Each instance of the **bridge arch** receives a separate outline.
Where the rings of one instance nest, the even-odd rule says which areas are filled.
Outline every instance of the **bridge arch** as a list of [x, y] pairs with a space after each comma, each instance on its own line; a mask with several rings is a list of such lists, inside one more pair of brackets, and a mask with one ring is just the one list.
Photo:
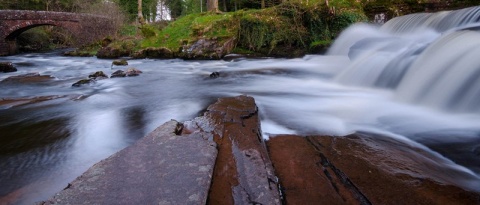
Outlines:
[[0, 10], [0, 55], [10, 55], [16, 53], [16, 38], [25, 31], [35, 27], [48, 25], [61, 27], [71, 32], [76, 37], [77, 43], [89, 43], [102, 37], [111, 34], [114, 30], [112, 25], [110, 19], [101, 16], [63, 12], [34, 11], [16, 10]]

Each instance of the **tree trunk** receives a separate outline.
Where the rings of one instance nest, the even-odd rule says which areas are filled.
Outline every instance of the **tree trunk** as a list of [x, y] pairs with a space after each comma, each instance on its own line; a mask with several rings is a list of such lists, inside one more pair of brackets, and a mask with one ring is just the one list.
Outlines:
[[138, 0], [138, 23], [139, 21], [140, 25], [144, 25], [145, 23], [145, 21], [143, 15], [142, 4], [142, 0]]
[[264, 9], [265, 7], [265, 0], [261, 0], [261, 9]]
[[218, 0], [207, 0], [207, 11], [212, 11], [217, 12], [218, 10]]

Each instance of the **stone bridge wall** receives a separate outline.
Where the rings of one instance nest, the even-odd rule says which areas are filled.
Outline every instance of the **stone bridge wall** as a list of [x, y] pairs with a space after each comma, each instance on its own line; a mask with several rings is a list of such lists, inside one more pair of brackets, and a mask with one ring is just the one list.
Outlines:
[[6, 55], [13, 54], [16, 49], [15, 38], [23, 32], [34, 27], [45, 25], [50, 25], [62, 27], [68, 30], [75, 36], [77, 45], [86, 44], [110, 34], [115, 30], [110, 19], [102, 16], [86, 14], [82, 14], [63, 12], [34, 11], [16, 10], [0, 10], [0, 55]]

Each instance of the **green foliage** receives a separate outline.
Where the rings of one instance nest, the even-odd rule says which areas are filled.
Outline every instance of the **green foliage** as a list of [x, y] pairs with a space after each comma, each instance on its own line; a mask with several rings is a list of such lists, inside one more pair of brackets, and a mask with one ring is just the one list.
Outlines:
[[316, 7], [310, 7], [304, 4], [298, 3], [285, 3], [273, 8], [249, 13], [243, 16], [240, 20], [239, 45], [254, 51], [259, 51], [265, 48], [270, 52], [278, 46], [287, 47], [303, 48], [306, 49], [310, 46], [311, 42], [329, 42], [337, 36], [343, 29], [356, 22], [365, 21], [366, 17], [362, 13], [355, 10], [346, 10], [336, 13], [331, 12], [325, 5]]
[[141, 34], [142, 32], [143, 37], [148, 39], [149, 38], [156, 36], [155, 28], [152, 26], [148, 24], [144, 25], [143, 24], [140, 28]]
[[[133, 21], [137, 20], [138, 8], [138, 1], [136, 0], [118, 0], [118, 3], [123, 10], [127, 13], [128, 19], [128, 20]], [[142, 0], [142, 9], [144, 18], [149, 21], [154, 21], [156, 17], [157, 9], [157, 0]]]

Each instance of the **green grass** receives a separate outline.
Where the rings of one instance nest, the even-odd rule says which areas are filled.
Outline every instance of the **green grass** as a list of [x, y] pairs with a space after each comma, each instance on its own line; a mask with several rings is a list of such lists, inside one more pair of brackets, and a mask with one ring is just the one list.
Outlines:
[[171, 23], [168, 26], [161, 30], [156, 30], [156, 36], [154, 37], [145, 39], [141, 44], [141, 48], [154, 47], [165, 47], [174, 50], [178, 49], [184, 44], [191, 43], [201, 37], [210, 38], [217, 37], [215, 38], [231, 37], [235, 36], [237, 31], [232, 23], [233, 14], [231, 13], [216, 14], [210, 13], [204, 13], [200, 14], [193, 14], [182, 17]]

